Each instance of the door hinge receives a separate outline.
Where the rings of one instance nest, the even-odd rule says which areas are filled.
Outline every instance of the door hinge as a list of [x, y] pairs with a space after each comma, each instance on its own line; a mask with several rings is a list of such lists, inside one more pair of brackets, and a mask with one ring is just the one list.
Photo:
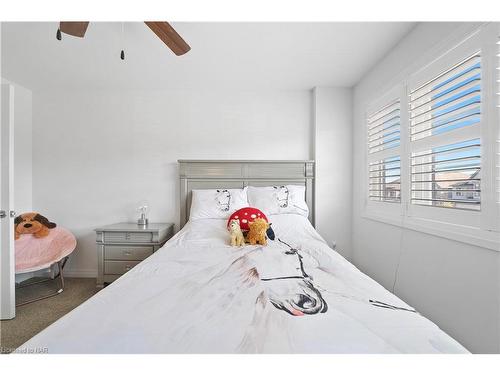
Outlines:
[[[7, 216], [7, 212], [4, 210], [0, 210], [0, 219], [6, 218]], [[9, 211], [9, 215], [12, 219], [13, 218], [16, 216], [16, 212], [14, 211]]]

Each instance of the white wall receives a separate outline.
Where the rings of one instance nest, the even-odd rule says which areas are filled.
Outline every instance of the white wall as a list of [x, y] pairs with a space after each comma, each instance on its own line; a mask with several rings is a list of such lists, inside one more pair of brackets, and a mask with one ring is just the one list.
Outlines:
[[[415, 63], [432, 48], [445, 39], [463, 37], [473, 25], [450, 23], [426, 23], [418, 26], [383, 60], [359, 82], [354, 91], [354, 142], [353, 157], [354, 167], [353, 184], [352, 259], [355, 265], [390, 290], [395, 286], [395, 293], [413, 306], [473, 352], [491, 353], [500, 352], [499, 313], [500, 296], [499, 281], [499, 252], [457, 242], [362, 218], [361, 214], [364, 200], [362, 185], [364, 181], [363, 170], [365, 144], [363, 134], [365, 130], [364, 115], [367, 102], [374, 99], [381, 89], [388, 89], [394, 84], [401, 81], [407, 70], [415, 68]], [[395, 280], [398, 263], [399, 271]]]
[[316, 188], [316, 228], [329, 244], [335, 243], [337, 251], [348, 259], [351, 254], [351, 242], [352, 164], [351, 158], [352, 152], [352, 90], [348, 88], [334, 88], [316, 87], [313, 92], [314, 108], [314, 124], [316, 172], [317, 183]]
[[15, 97], [14, 120], [14, 189], [15, 209], [18, 214], [32, 210], [32, 91], [14, 83]]
[[199, 91], [148, 91], [93, 92], [73, 91], [35, 91], [33, 99], [33, 161], [34, 207], [55, 222], [72, 230], [78, 238], [78, 248], [68, 264], [68, 275], [95, 276], [97, 268], [94, 227], [121, 221], [136, 220], [137, 214], [135, 210], [141, 200], [148, 200], [151, 207], [150, 221], [178, 222], [178, 180], [177, 159], [187, 158], [270, 159], [308, 159], [312, 158], [312, 100], [310, 91], [261, 91], [257, 92]]

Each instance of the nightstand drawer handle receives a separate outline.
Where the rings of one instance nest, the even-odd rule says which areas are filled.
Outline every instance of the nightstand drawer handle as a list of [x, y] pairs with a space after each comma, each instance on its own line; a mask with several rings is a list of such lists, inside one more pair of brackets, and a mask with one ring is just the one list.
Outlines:
[[127, 240], [129, 240], [131, 235], [130, 235], [129, 231], [128, 233], [127, 231], [125, 235]]
[[127, 256], [131, 256], [132, 254], [132, 252], [130, 251], [124, 250], [123, 253], [123, 255]]
[[129, 271], [132, 267], [133, 266], [127, 265], [125, 267], [125, 271]]

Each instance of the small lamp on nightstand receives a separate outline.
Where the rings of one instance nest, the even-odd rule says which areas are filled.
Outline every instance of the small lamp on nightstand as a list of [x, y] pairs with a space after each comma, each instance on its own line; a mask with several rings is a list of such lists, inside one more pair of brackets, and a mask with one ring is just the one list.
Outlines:
[[148, 205], [144, 204], [145, 205], [141, 205], [138, 209], [141, 214], [139, 219], [138, 220], [138, 225], [140, 226], [144, 226], [144, 227], [148, 225], [147, 210], [148, 212]]

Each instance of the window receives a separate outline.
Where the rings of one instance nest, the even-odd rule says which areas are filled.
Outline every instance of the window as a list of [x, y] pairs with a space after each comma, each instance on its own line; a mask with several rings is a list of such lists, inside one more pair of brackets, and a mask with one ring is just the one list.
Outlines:
[[430, 205], [440, 207], [480, 210], [480, 188], [481, 184], [480, 171], [480, 142], [478, 138], [473, 140], [437, 147], [421, 152], [412, 153], [411, 160], [411, 204]]
[[412, 141], [444, 133], [467, 126], [479, 124], [481, 112], [480, 106], [481, 102], [481, 69], [480, 54], [476, 53], [453, 67], [435, 77], [420, 87], [410, 89], [410, 124]]
[[380, 151], [397, 147], [400, 145], [400, 103], [398, 99], [396, 101], [385, 106], [369, 116], [368, 119], [368, 129], [369, 151], [370, 154]]
[[377, 161], [370, 163], [369, 170], [370, 199], [376, 201], [383, 201], [401, 203], [401, 198], [400, 194], [401, 190], [400, 185], [401, 169], [400, 156]]
[[367, 132], [366, 165], [367, 171], [365, 217], [494, 249], [500, 250], [498, 242], [500, 227], [500, 24], [488, 23], [451, 48], [443, 43], [441, 56], [421, 60], [421, 68], [409, 73], [397, 87], [377, 95], [377, 99], [368, 106], [366, 120]]
[[[479, 138], [470, 139], [473, 132], [475, 137], [480, 137], [481, 111], [481, 54], [477, 52], [438, 74], [422, 85], [409, 88], [409, 106], [410, 148], [415, 151], [411, 153], [411, 203], [444, 208], [458, 208], [468, 210], [481, 210], [481, 146]], [[456, 141], [450, 144], [450, 137]]]
[[367, 114], [367, 132], [369, 161], [368, 170], [368, 197], [370, 201], [375, 202], [401, 203], [401, 162], [400, 155], [401, 133], [401, 104], [399, 99], [393, 99], [399, 95], [401, 91], [396, 88], [385, 97], [381, 98], [380, 102], [373, 106], [374, 109]]

